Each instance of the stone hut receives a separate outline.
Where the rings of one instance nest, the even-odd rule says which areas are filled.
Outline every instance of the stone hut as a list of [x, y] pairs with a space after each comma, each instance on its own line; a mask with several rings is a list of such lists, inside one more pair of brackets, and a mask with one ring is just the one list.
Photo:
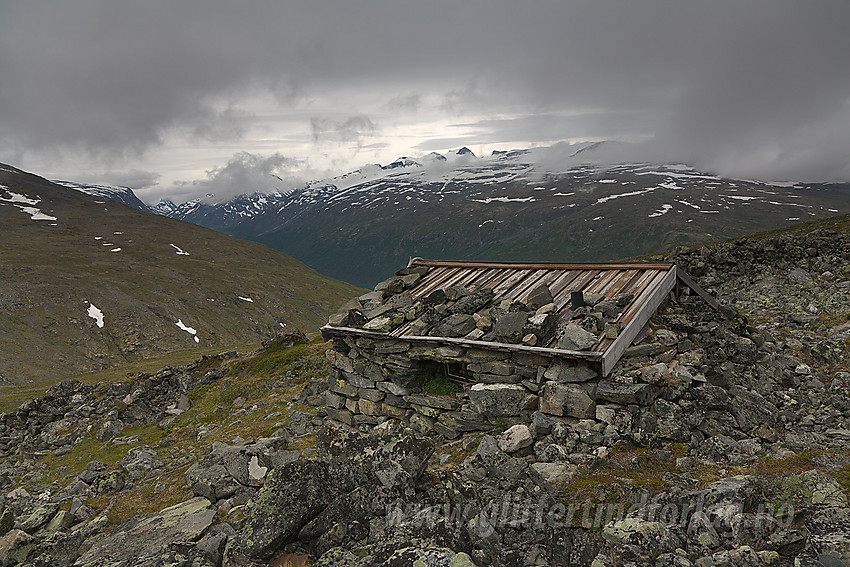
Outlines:
[[[327, 394], [327, 417], [350, 426], [375, 425], [389, 418], [405, 421], [417, 430], [454, 439], [464, 433], [532, 422], [532, 414], [567, 422], [597, 418], [597, 404], [651, 404], [647, 384], [629, 384], [605, 380], [616, 363], [637, 338], [660, 304], [686, 286], [717, 308], [717, 302], [671, 262], [564, 263], [528, 263], [437, 261], [417, 259], [368, 293], [344, 305], [321, 330], [325, 339], [334, 339], [327, 355], [331, 366], [330, 389]], [[427, 385], [442, 382], [458, 385], [456, 395], [434, 395]]]

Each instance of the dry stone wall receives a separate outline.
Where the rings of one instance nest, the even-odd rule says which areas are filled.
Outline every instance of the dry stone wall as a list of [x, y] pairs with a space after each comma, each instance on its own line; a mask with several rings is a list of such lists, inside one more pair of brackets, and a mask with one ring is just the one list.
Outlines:
[[[368, 333], [387, 333], [404, 324], [410, 324], [406, 334], [533, 346], [552, 344], [563, 350], [590, 350], [603, 335], [615, 339], [622, 327], [615, 319], [633, 298], [629, 293], [610, 297], [588, 292], [581, 295], [582, 306], [574, 309], [570, 320], [557, 322], [557, 311], [550, 289], [543, 283], [532, 290], [524, 302], [498, 298], [491, 288], [471, 290], [459, 285], [438, 289], [417, 300], [410, 293], [428, 271], [428, 266], [416, 266], [399, 271], [396, 276], [378, 284], [374, 290], [347, 303], [329, 319], [329, 333], [335, 336], [333, 348], [328, 351], [331, 372], [327, 402], [328, 417], [349, 426], [373, 426], [387, 419], [401, 420], [423, 433], [436, 433], [451, 440], [465, 433], [530, 422], [535, 410], [562, 422], [596, 418], [597, 389], [627, 403], [652, 404], [647, 393], [600, 382], [597, 364], [545, 354], [459, 346], [455, 344], [401, 340], [391, 337], [382, 338], [350, 332], [353, 327]], [[427, 381], [450, 374], [465, 387], [457, 396], [433, 396], [422, 389]], [[349, 330], [332, 331], [332, 327], [345, 327]]]
[[[328, 350], [327, 355], [331, 368], [327, 407], [328, 417], [349, 426], [373, 426], [387, 419], [402, 420], [423, 433], [436, 433], [451, 440], [466, 432], [490, 430], [494, 427], [530, 422], [532, 414], [538, 409], [552, 417], [566, 420], [595, 419], [597, 393], [600, 382], [597, 372], [583, 362], [521, 352], [506, 352], [450, 345], [440, 346], [413, 344], [408, 341], [346, 335], [334, 339], [333, 348]], [[464, 392], [449, 396], [433, 396], [422, 390], [425, 382], [445, 375], [445, 365], [462, 376], [465, 382]], [[617, 385], [609, 384], [606, 389], [615, 389]], [[637, 401], [640, 395], [631, 395]]]

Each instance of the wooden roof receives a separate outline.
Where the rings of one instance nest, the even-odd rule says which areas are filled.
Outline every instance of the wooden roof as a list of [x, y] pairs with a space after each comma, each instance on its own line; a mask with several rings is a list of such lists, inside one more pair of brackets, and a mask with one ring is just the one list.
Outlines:
[[355, 328], [323, 327], [323, 331], [332, 334], [339, 332], [380, 337], [392, 337], [414, 342], [431, 342], [455, 344], [500, 350], [533, 352], [563, 357], [584, 359], [601, 364], [602, 374], [606, 376], [679, 280], [703, 297], [717, 309], [717, 302], [672, 263], [664, 262], [578, 262], [566, 263], [478, 262], [423, 260], [418, 258], [411, 261], [411, 266], [427, 266], [431, 268], [410, 291], [414, 300], [426, 297], [435, 290], [460, 285], [473, 292], [490, 287], [495, 293], [495, 301], [506, 299], [524, 302], [533, 290], [541, 284], [548, 286], [557, 307], [558, 321], [571, 319], [571, 292], [578, 291], [602, 294], [608, 299], [621, 294], [633, 294], [633, 300], [622, 309], [616, 320], [624, 325], [616, 340], [603, 337], [588, 351], [574, 351], [557, 348], [557, 338], [553, 338], [549, 344], [532, 346], [455, 338], [411, 335], [409, 322], [388, 333], [376, 333]]

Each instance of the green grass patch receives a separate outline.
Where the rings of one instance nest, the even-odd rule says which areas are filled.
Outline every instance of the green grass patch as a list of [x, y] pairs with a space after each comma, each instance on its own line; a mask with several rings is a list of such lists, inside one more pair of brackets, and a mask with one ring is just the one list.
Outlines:
[[437, 376], [424, 382], [422, 386], [424, 392], [433, 396], [454, 396], [455, 394], [463, 392], [463, 387], [445, 376]]
[[125, 445], [119, 445], [98, 440], [92, 434], [84, 437], [72, 447], [71, 451], [63, 455], [58, 456], [52, 453], [47, 453], [38, 459], [41, 464], [48, 467], [50, 479], [63, 475], [78, 474], [84, 470], [88, 462], [95, 460], [103, 462], [111, 467], [115, 467], [131, 448], [146, 444], [153, 446], [166, 436], [167, 432], [162, 430], [155, 424], [129, 427], [122, 431], [120, 435], [125, 436], [139, 435], [139, 442]]

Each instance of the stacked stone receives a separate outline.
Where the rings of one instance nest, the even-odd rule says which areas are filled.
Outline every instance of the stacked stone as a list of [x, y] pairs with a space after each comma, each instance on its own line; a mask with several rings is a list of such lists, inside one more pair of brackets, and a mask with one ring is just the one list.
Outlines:
[[329, 318], [329, 326], [357, 328], [380, 333], [388, 333], [406, 323], [410, 323], [409, 335], [433, 336], [536, 346], [548, 345], [557, 336], [557, 348], [569, 350], [590, 350], [602, 336], [615, 339], [621, 329], [616, 320], [620, 312], [632, 299], [632, 295], [620, 295], [610, 299], [595, 293], [581, 293], [581, 305], [575, 305], [571, 320], [559, 325], [557, 319], [557, 309], [549, 288], [544, 284], [537, 286], [524, 301], [496, 300], [494, 290], [485, 287], [474, 292], [462, 286], [452, 286], [434, 291], [427, 296], [414, 301], [410, 291], [428, 270], [427, 266], [415, 266], [400, 271], [393, 277], [378, 284], [374, 290], [347, 303], [340, 311]]
[[[595, 369], [583, 362], [538, 354], [469, 348], [455, 345], [431, 346], [396, 339], [345, 336], [335, 338], [333, 348], [326, 352], [331, 367], [326, 416], [335, 421], [350, 426], [371, 427], [389, 419], [403, 421], [422, 433], [436, 433], [448, 439], [454, 439], [466, 433], [532, 422], [534, 413], [542, 413], [548, 421], [576, 425], [582, 420], [591, 420], [599, 425], [600, 432], [610, 425], [631, 428], [635, 407], [652, 407], [660, 387], [647, 382], [631, 383], [600, 379]], [[422, 384], [431, 377], [435, 366], [428, 363], [450, 363], [461, 366], [468, 383], [464, 392], [451, 397], [426, 395], [422, 390]]]
[[[350, 426], [373, 426], [387, 419], [402, 420], [425, 434], [435, 432], [451, 440], [466, 432], [486, 430], [507, 424], [530, 423], [532, 413], [538, 409], [552, 418], [567, 420], [595, 419], [599, 384], [597, 372], [585, 362], [564, 359], [553, 355], [465, 347], [457, 345], [431, 346], [390, 338], [343, 335], [335, 337], [334, 346], [327, 354], [331, 369], [327, 402], [328, 418]], [[556, 336], [558, 348], [578, 351], [591, 349], [602, 335], [616, 337], [620, 327], [613, 321], [632, 298], [629, 294], [612, 298], [585, 292], [574, 299], [573, 318], [558, 325], [556, 305], [546, 284], [536, 287], [523, 302], [496, 299], [493, 290], [485, 287], [474, 292], [460, 285], [437, 290], [415, 302], [410, 291], [428, 271], [428, 267], [417, 266], [399, 271], [396, 276], [378, 284], [374, 290], [344, 305], [340, 312], [330, 317], [329, 325], [386, 333], [409, 321], [407, 334], [432, 336], [534, 346], [550, 344]], [[434, 363], [461, 364], [469, 387], [454, 399], [421, 395], [422, 384], [434, 373]], [[646, 405], [653, 401], [644, 389], [613, 384], [601, 387], [601, 400]]]

